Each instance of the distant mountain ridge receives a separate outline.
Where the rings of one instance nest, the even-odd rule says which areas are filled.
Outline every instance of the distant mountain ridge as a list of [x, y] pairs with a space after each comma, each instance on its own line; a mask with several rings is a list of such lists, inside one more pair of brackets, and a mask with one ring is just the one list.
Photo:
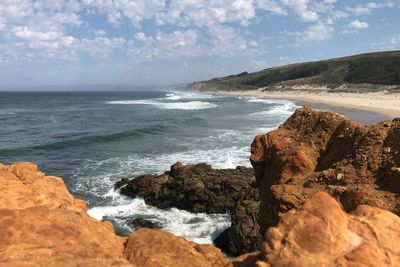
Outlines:
[[377, 91], [376, 90], [400, 90], [400, 51], [387, 51], [385, 52], [379, 52], [363, 54], [319, 61], [293, 64], [279, 67], [265, 69], [260, 71], [251, 73], [245, 72], [229, 76], [216, 78], [206, 81], [196, 82], [189, 85], [189, 89], [206, 90], [248, 90], [261, 88], [273, 90], [277, 89], [281, 90], [300, 89], [304, 87], [316, 88], [330, 90], [344, 90], [348, 89]]

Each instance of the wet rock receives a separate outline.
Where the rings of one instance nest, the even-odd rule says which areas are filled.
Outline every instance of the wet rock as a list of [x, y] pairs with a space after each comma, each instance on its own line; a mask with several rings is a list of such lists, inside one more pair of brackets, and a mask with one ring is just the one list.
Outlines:
[[258, 200], [258, 191], [255, 183], [254, 174], [252, 168], [239, 167], [235, 169], [212, 169], [210, 165], [205, 164], [185, 165], [178, 162], [171, 166], [171, 170], [159, 175], [141, 175], [129, 181], [124, 180], [116, 183], [116, 187], [120, 190], [121, 194], [132, 197], [143, 197], [147, 204], [161, 208], [165, 208], [174, 207], [192, 212], [219, 213], [223, 213], [233, 211], [237, 202], [247, 199]]
[[116, 184], [122, 194], [132, 197], [138, 196], [143, 197], [146, 203], [163, 209], [174, 207], [192, 212], [219, 213], [224, 213], [229, 212], [232, 217], [232, 226], [223, 233], [216, 241], [217, 246], [226, 252], [233, 255], [238, 255], [244, 252], [253, 251], [260, 248], [262, 238], [259, 232], [258, 217], [259, 195], [254, 176], [253, 168], [239, 167], [235, 169], [214, 169], [209, 165], [205, 164], [185, 165], [178, 162], [171, 166], [171, 170], [160, 175], [145, 175], [139, 176], [131, 180], [122, 180]]
[[398, 213], [400, 201], [398, 194], [400, 190], [400, 174], [396, 170], [400, 165], [400, 118], [372, 125], [365, 125], [354, 122], [336, 113], [316, 111], [306, 107], [298, 109], [282, 126], [266, 134], [257, 136], [252, 144], [251, 159], [260, 193], [261, 202], [260, 207], [260, 223], [261, 233], [265, 233], [266, 229], [278, 223], [279, 215], [300, 207], [318, 191], [328, 192], [339, 200], [346, 211], [351, 211], [361, 204], [367, 204]]
[[231, 255], [240, 255], [248, 252], [252, 252], [260, 249], [260, 245], [263, 240], [260, 231], [258, 219], [259, 207], [259, 201], [246, 200], [239, 203], [232, 215], [231, 219], [232, 221], [232, 226], [226, 230], [214, 240], [215, 245]]
[[148, 220], [141, 218], [137, 218], [128, 221], [128, 225], [129, 225], [137, 230], [144, 227], [145, 228], [161, 228], [161, 226], [159, 223], [149, 220]]

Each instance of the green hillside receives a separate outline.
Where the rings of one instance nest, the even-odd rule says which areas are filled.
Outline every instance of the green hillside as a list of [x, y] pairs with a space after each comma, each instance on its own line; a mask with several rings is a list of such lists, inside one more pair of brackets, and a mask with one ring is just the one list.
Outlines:
[[208, 81], [197, 82], [190, 85], [191, 88], [202, 90], [239, 90], [254, 89], [262, 87], [266, 87], [266, 89], [288, 89], [303, 85], [326, 86], [331, 90], [342, 88], [344, 84], [351, 88], [365, 88], [365, 90], [398, 90], [400, 86], [400, 51], [392, 51], [388, 52], [378, 52], [320, 61], [295, 64], [279, 67], [266, 69], [252, 73], [244, 72], [239, 74], [216, 78]]

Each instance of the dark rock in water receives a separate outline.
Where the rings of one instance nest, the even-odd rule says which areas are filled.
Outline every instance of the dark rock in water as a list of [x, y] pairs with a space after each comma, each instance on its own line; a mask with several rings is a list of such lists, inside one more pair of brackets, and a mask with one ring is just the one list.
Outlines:
[[173, 207], [193, 212], [218, 213], [233, 212], [238, 202], [248, 199], [259, 201], [258, 190], [255, 181], [253, 168], [239, 167], [235, 169], [212, 169], [210, 165], [205, 164], [185, 165], [178, 162], [171, 166], [171, 170], [160, 175], [141, 175], [129, 181], [124, 180], [117, 183], [116, 187], [120, 189], [121, 194], [132, 197], [143, 197], [146, 203], [163, 209]]
[[232, 215], [232, 226], [227, 229], [214, 240], [214, 244], [225, 252], [227, 252], [232, 255], [239, 255], [248, 252], [259, 250], [263, 240], [260, 231], [258, 218], [259, 208], [259, 201], [245, 200], [237, 205]]
[[400, 119], [395, 119], [372, 125], [359, 124], [333, 112], [322, 112], [313, 110], [309, 108], [301, 108], [296, 111], [282, 126], [264, 135], [257, 136], [252, 144], [251, 157], [251, 162], [254, 168], [261, 199], [260, 210], [260, 221], [261, 233], [265, 233], [266, 229], [278, 223], [279, 215], [294, 209], [298, 209], [318, 191], [326, 191], [337, 198], [346, 211], [353, 211], [358, 205], [365, 204], [381, 208], [400, 214], [400, 200], [399, 196], [400, 188]]
[[232, 217], [232, 226], [221, 235], [227, 235], [224, 240], [222, 236], [217, 239], [217, 245], [226, 252], [233, 255], [237, 255], [243, 252], [253, 251], [260, 248], [262, 239], [260, 233], [257, 219], [259, 200], [259, 195], [252, 168], [238, 167], [235, 169], [214, 169], [209, 165], [205, 164], [185, 165], [178, 162], [171, 166], [171, 170], [159, 175], [142, 175], [130, 180], [125, 179], [117, 182], [116, 187], [120, 189], [121, 194], [132, 197], [143, 197], [146, 203], [157, 207], [163, 209], [174, 207], [185, 210], [198, 213], [224, 213], [229, 212]]
[[141, 218], [138, 218], [128, 221], [128, 224], [132, 227], [133, 227], [137, 230], [143, 227], [146, 228], [154, 228], [158, 229], [162, 227], [161, 226], [159, 223], [148, 220]]

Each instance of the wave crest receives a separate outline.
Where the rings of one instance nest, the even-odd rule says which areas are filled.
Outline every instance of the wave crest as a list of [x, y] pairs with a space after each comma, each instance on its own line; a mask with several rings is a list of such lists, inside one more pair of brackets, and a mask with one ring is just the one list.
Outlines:
[[159, 101], [149, 100], [124, 100], [120, 101], [111, 101], [106, 103], [109, 104], [130, 105], [151, 105], [161, 109], [176, 110], [197, 110], [208, 109], [217, 107], [217, 105], [209, 102], [199, 101], [179, 102], [165, 103]]

